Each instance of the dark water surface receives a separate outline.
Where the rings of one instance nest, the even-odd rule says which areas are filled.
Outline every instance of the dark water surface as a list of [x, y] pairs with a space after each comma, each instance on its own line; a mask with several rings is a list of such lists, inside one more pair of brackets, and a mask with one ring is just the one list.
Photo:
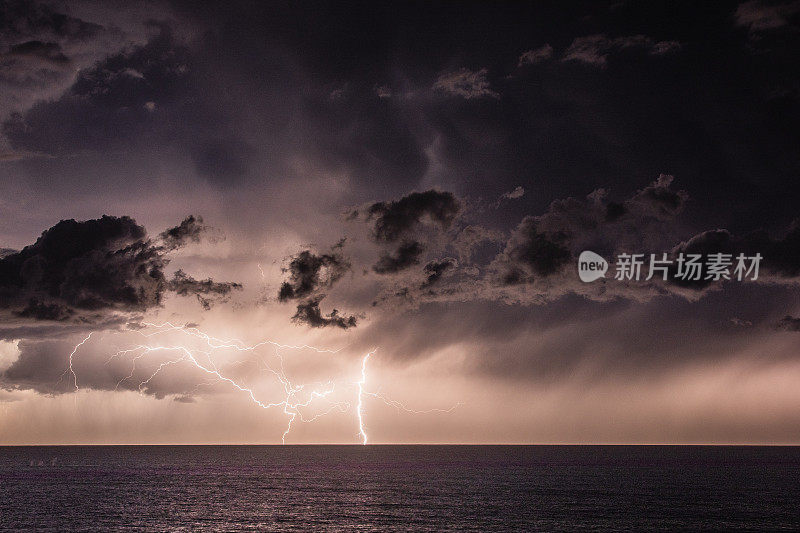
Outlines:
[[230, 531], [253, 530], [399, 530], [456, 531], [519, 530], [800, 529], [800, 447], [522, 446], [77, 446], [73, 447], [0, 447], [0, 530], [79, 531], [116, 530], [195, 530]]

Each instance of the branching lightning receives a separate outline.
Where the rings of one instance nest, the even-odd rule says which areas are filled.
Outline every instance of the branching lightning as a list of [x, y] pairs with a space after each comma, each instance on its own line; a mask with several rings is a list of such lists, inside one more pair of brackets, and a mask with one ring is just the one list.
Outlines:
[[73, 368], [73, 358], [80, 347], [86, 343], [91, 337], [94, 332], [90, 332], [82, 341], [75, 346], [71, 352], [68, 357], [68, 367], [64, 372], [59, 379], [59, 383], [63, 379], [64, 375], [68, 372], [72, 375], [73, 379], [74, 386], [76, 391], [80, 390], [79, 389], [77, 381], [77, 376]]
[[[144, 394], [153, 380], [166, 369], [183, 363], [190, 365], [209, 375], [210, 380], [198, 384], [195, 389], [215, 383], [225, 383], [246, 395], [252, 403], [263, 409], [279, 408], [288, 417], [281, 439], [284, 445], [296, 421], [311, 422], [334, 411], [347, 412], [352, 407], [349, 402], [331, 400], [337, 384], [333, 381], [298, 384], [292, 383], [284, 368], [283, 350], [309, 350], [321, 354], [335, 354], [341, 351], [304, 345], [282, 344], [268, 339], [249, 346], [239, 338], [223, 339], [209, 335], [196, 327], [186, 327], [167, 322], [159, 324], [144, 322], [142, 330], [131, 330], [145, 339], [142, 343], [122, 349], [110, 355], [105, 364], [117, 359], [129, 359], [131, 365], [130, 372], [118, 380], [114, 390], [118, 390], [123, 383], [133, 379], [137, 372], [137, 364], [148, 355], [158, 352], [167, 355], [146, 378], [140, 381], [137, 388], [140, 394]], [[271, 401], [260, 399], [253, 388], [226, 374], [218, 365], [214, 357], [221, 351], [248, 353], [247, 359], [225, 362], [228, 367], [240, 364], [255, 363], [260, 370], [272, 374], [281, 386], [282, 394], [279, 399]], [[360, 378], [354, 382], [345, 382], [345, 389], [355, 386], [357, 402], [355, 412], [359, 428], [358, 436], [361, 443], [365, 445], [369, 442], [365, 422], [365, 397], [376, 398], [389, 406], [411, 413], [447, 413], [459, 406], [460, 402], [447, 409], [414, 410], [379, 393], [366, 390], [367, 376], [367, 361], [377, 350], [372, 350], [361, 358]], [[92, 338], [92, 332], [74, 347], [69, 355], [67, 368], [61, 376], [71, 373], [75, 390], [79, 391], [78, 378], [73, 366], [73, 359], [80, 348]], [[187, 336], [201, 345], [157, 343], [153, 339], [171, 332]], [[270, 346], [277, 361], [275, 366], [271, 365], [256, 350]], [[319, 400], [328, 403], [314, 414], [309, 415], [303, 412]]]

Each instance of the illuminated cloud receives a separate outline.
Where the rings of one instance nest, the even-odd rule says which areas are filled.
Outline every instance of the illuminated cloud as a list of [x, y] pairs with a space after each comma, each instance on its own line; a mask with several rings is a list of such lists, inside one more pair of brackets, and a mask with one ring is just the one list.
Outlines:
[[551, 58], [553, 54], [553, 47], [548, 44], [545, 44], [538, 48], [526, 51], [519, 57], [518, 66], [530, 65], [542, 62]]
[[574, 39], [563, 55], [562, 61], [575, 61], [602, 68], [606, 68], [608, 57], [613, 53], [625, 50], [645, 50], [654, 55], [663, 55], [681, 49], [681, 44], [676, 41], [656, 41], [644, 35], [638, 35], [610, 38], [603, 34], [596, 34]]
[[466, 68], [462, 68], [456, 71], [441, 73], [433, 85], [433, 89], [449, 95], [462, 97], [467, 100], [486, 97], [498, 99], [500, 95], [491, 89], [491, 86], [487, 78], [488, 70], [484, 68], [477, 71], [472, 71]]
[[767, 3], [756, 0], [752, 0], [740, 4], [735, 11], [736, 24], [746, 28], [751, 32], [761, 32], [778, 29], [788, 25], [793, 15], [800, 12], [800, 3], [796, 2], [780, 3]]

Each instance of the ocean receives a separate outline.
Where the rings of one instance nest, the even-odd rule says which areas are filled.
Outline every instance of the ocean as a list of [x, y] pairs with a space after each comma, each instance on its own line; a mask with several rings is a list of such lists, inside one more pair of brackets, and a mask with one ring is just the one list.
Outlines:
[[706, 529], [713, 530], [800, 530], [800, 447], [674, 446], [367, 446], [56, 446], [0, 447], [0, 530], [75, 531], [137, 530], [164, 531], [353, 531], [621, 531]]

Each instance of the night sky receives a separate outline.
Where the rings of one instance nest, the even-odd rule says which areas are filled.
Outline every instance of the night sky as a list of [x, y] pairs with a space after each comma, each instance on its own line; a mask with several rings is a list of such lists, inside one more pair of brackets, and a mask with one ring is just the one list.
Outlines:
[[[0, 443], [273, 443], [292, 425], [285, 442], [360, 442], [365, 433], [377, 443], [800, 443], [800, 211], [800, 2], [537, 2], [533, 3], [57, 2], [0, 2]], [[757, 280], [616, 280], [615, 261], [620, 254], [666, 255], [673, 261], [680, 253], [764, 256]], [[587, 284], [579, 279], [576, 261], [583, 250], [592, 250], [610, 262], [607, 277]]]

